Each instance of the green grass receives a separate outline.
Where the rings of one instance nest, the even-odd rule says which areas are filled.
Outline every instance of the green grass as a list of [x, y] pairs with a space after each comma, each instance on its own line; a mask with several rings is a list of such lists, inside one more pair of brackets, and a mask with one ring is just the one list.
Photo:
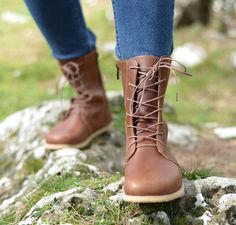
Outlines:
[[[189, 221], [185, 214], [179, 209], [178, 204], [179, 200], [173, 201], [168, 203], [154, 204], [131, 204], [127, 203], [113, 204], [108, 199], [109, 196], [101, 190], [107, 185], [120, 179], [122, 174], [96, 176], [94, 173], [89, 170], [87, 166], [80, 165], [78, 169], [81, 173], [80, 178], [67, 173], [50, 177], [43, 181], [36, 184], [33, 192], [25, 196], [21, 201], [22, 203], [21, 210], [16, 211], [12, 210], [0, 219], [0, 225], [15, 224], [21, 220], [24, 219], [26, 214], [31, 207], [44, 196], [48, 196], [54, 193], [64, 191], [74, 187], [80, 187], [81, 192], [87, 188], [94, 189], [99, 196], [95, 201], [76, 205], [70, 207], [64, 212], [60, 218], [49, 220], [51, 219], [45, 219], [45, 223], [53, 224], [68, 223], [85, 225], [89, 224], [106, 225], [120, 225], [127, 224], [127, 221], [131, 218], [141, 217], [142, 221], [142, 224], [152, 224], [153, 220], [152, 214], [161, 211], [165, 211], [169, 216], [173, 224], [180, 225], [187, 225]], [[196, 170], [192, 171], [184, 171], [183, 173], [184, 177], [193, 180], [204, 178], [216, 174], [209, 170]], [[195, 199], [192, 199], [189, 203], [189, 213], [195, 215], [196, 213], [199, 217], [203, 213], [201, 209], [194, 208]], [[49, 204], [37, 212], [41, 215], [53, 206]]]
[[210, 176], [216, 176], [220, 174], [212, 169], [194, 169], [192, 170], [183, 170], [183, 177], [184, 177], [189, 180], [193, 180], [202, 179], [206, 178]]
[[[50, 51], [41, 35], [28, 13], [22, 1], [6, 0], [1, 0], [0, 15], [5, 11], [10, 11], [28, 16], [30, 21], [23, 25], [15, 25], [4, 23], [0, 18], [0, 53], [0, 120], [18, 110], [43, 101], [57, 98], [56, 89], [56, 80], [60, 74], [56, 61], [52, 59]], [[180, 83], [180, 95], [179, 102], [175, 102], [175, 86], [170, 82], [166, 98], [175, 107], [176, 115], [167, 115], [167, 120], [183, 123], [187, 122], [196, 126], [206, 122], [217, 122], [224, 125], [236, 124], [235, 93], [236, 78], [234, 69], [229, 66], [229, 55], [236, 50], [234, 40], [227, 39], [224, 43], [209, 38], [205, 32], [210, 28], [197, 25], [175, 31], [175, 47], [188, 42], [193, 42], [205, 48], [209, 55], [203, 64], [188, 69], [193, 74], [192, 78], [179, 75]], [[12, 211], [0, 219], [0, 225], [15, 224], [23, 218], [28, 210], [40, 199], [45, 196], [74, 187], [84, 188], [89, 187], [97, 191], [101, 196], [91, 206], [92, 212], [82, 208], [72, 208], [65, 211], [62, 217], [57, 219], [62, 223], [85, 224], [126, 224], [129, 218], [143, 216], [143, 224], [148, 224], [152, 222], [151, 214], [160, 210], [166, 211], [170, 216], [173, 224], [180, 225], [188, 224], [187, 218], [176, 206], [177, 202], [164, 204], [144, 205], [126, 204], [112, 205], [101, 191], [106, 184], [118, 180], [121, 175], [106, 176], [101, 178], [97, 177], [93, 178], [89, 172], [83, 171], [83, 176], [79, 179], [70, 174], [63, 174], [55, 177], [51, 177], [37, 185], [36, 191], [23, 200], [24, 206], [22, 210]], [[108, 1], [100, 0], [98, 7], [83, 5], [88, 25], [96, 33], [99, 46], [104, 43], [116, 40], [112, 21], [108, 19], [107, 12], [111, 5]], [[116, 81], [116, 70], [115, 66], [116, 59], [113, 54], [103, 52], [99, 47], [101, 69], [104, 76], [105, 85], [107, 90], [121, 90], [121, 81]], [[200, 170], [183, 171], [184, 177], [193, 180], [207, 177], [216, 174], [213, 170]], [[35, 174], [42, 166], [44, 162], [32, 158], [25, 163], [22, 173]], [[123, 108], [119, 106], [113, 106], [116, 129], [124, 130], [124, 115]], [[0, 157], [0, 175], [4, 174], [5, 170], [11, 166], [11, 159]], [[68, 98], [73, 93], [66, 87], [64, 96]], [[42, 210], [47, 210], [50, 205]]]
[[22, 169], [21, 172], [22, 173], [26, 175], [33, 175], [37, 173], [42, 167], [43, 169], [44, 163], [45, 162], [41, 159], [37, 159], [32, 156], [30, 157], [28, 157], [26, 161], [25, 161]]
[[[8, 10], [18, 13], [27, 15], [29, 18], [29, 22], [23, 25], [14, 25], [5, 23], [1, 21], [0, 32], [0, 40], [1, 44], [0, 49], [0, 93], [1, 109], [0, 120], [12, 113], [23, 108], [42, 101], [57, 98], [56, 91], [56, 80], [60, 73], [56, 63], [51, 57], [50, 51], [40, 33], [35, 25], [22, 1], [2, 0], [1, 3], [0, 14]], [[233, 40], [228, 39], [224, 42], [213, 40], [205, 34], [208, 29], [197, 24], [191, 27], [180, 29], [175, 31], [175, 46], [181, 45], [187, 42], [193, 42], [200, 45], [205, 48], [209, 55], [203, 64], [189, 69], [189, 72], [193, 74], [192, 78], [186, 77], [179, 75], [180, 83], [180, 101], [175, 103], [175, 86], [170, 83], [166, 100], [172, 103], [177, 113], [174, 121], [181, 123], [189, 123], [194, 125], [198, 125], [208, 122], [217, 122], [224, 125], [231, 125], [236, 123], [235, 99], [234, 90], [236, 81], [234, 69], [229, 66], [229, 56], [236, 48]], [[83, 4], [84, 12], [89, 27], [96, 33], [99, 46], [104, 43], [116, 40], [113, 25], [113, 21], [109, 19], [109, 10], [111, 7], [111, 3], [106, 1], [99, 1], [99, 4], [95, 6]], [[121, 82], [116, 80], [116, 69], [114, 65], [116, 60], [113, 54], [103, 52], [99, 47], [101, 69], [103, 74], [107, 90], [121, 90]], [[65, 96], [70, 97], [72, 92], [67, 87]]]

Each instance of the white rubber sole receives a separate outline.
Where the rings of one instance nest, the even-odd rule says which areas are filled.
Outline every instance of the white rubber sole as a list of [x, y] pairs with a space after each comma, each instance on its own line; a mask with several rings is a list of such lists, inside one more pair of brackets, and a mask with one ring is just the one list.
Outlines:
[[182, 185], [181, 189], [173, 193], [165, 195], [153, 196], [136, 196], [126, 195], [124, 192], [123, 199], [123, 200], [127, 202], [138, 203], [158, 203], [171, 201], [179, 198], [183, 197], [185, 192], [184, 189], [184, 185]]
[[98, 130], [89, 136], [86, 140], [81, 143], [73, 145], [65, 144], [50, 144], [46, 142], [45, 143], [45, 147], [47, 150], [51, 150], [52, 151], [61, 149], [66, 148], [83, 148], [89, 145], [89, 144], [92, 140], [94, 138], [109, 130], [113, 125], [113, 122], [110, 123], [110, 124]]

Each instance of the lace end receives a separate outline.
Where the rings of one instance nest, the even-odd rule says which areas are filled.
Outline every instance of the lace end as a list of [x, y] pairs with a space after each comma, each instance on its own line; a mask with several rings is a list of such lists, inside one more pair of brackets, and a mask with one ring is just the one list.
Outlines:
[[118, 81], [119, 79], [119, 68], [116, 64], [117, 73], [116, 76]]

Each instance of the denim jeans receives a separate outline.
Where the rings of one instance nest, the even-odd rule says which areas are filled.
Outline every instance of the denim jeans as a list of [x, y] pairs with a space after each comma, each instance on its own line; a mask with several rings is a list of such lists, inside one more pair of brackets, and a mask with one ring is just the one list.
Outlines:
[[[117, 41], [116, 48], [116, 54], [119, 59], [126, 59], [141, 55], [153, 55], [155, 56], [170, 55], [173, 49], [173, 26], [174, 0], [112, 0], [115, 20], [116, 36]], [[96, 45], [96, 38], [94, 34], [86, 25], [79, 0], [25, 0], [27, 6], [37, 24], [47, 41], [52, 50], [53, 56], [58, 59], [70, 59], [82, 56], [94, 49]]]

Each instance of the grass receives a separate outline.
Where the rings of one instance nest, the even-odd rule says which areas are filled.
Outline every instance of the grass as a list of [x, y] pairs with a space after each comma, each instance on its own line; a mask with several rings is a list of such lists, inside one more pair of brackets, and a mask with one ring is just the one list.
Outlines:
[[[12, 0], [2, 0], [1, 4], [0, 13], [9, 10], [21, 14], [27, 15], [29, 20], [26, 24], [20, 25], [7, 24], [1, 21], [0, 32], [0, 39], [1, 43], [0, 50], [0, 91], [1, 111], [0, 120], [12, 113], [23, 108], [42, 101], [57, 98], [55, 87], [55, 81], [60, 73], [55, 60], [51, 59], [50, 52], [41, 35], [31, 18], [22, 1], [16, 2]], [[181, 45], [187, 42], [192, 42], [198, 44], [204, 48], [209, 54], [206, 60], [201, 65], [189, 68], [189, 72], [193, 74], [192, 78], [180, 76], [180, 101], [175, 103], [175, 86], [171, 83], [168, 88], [167, 99], [174, 106], [177, 116], [173, 119], [180, 123], [189, 123], [194, 125], [198, 125], [209, 122], [217, 122], [223, 125], [231, 125], [236, 123], [236, 113], [234, 105], [235, 99], [234, 91], [236, 80], [234, 75], [235, 71], [229, 64], [229, 56], [236, 48], [233, 40], [227, 39], [223, 42], [212, 39], [207, 34], [210, 28], [206, 28], [199, 25], [194, 25], [193, 27], [183, 28], [175, 31], [175, 46]], [[98, 5], [87, 5], [83, 4], [84, 11], [89, 27], [96, 32], [98, 42], [98, 46], [115, 40], [115, 34], [113, 26], [113, 22], [110, 18], [111, 4], [105, 1], [100, 1]], [[116, 70], [114, 65], [116, 60], [113, 54], [105, 52], [99, 47], [101, 69], [103, 74], [107, 90], [120, 90], [121, 86], [120, 81], [116, 81]], [[65, 97], [69, 97], [72, 93], [67, 89]]]
[[[55, 81], [60, 74], [56, 61], [52, 59], [50, 51], [27, 11], [22, 1], [1, 0], [0, 15], [4, 12], [9, 10], [16, 13], [27, 15], [29, 20], [26, 24], [20, 25], [8, 24], [0, 20], [0, 103], [0, 120], [18, 110], [43, 101], [57, 98]], [[193, 42], [203, 47], [208, 53], [207, 59], [200, 65], [189, 68], [189, 73], [194, 74], [192, 78], [179, 75], [180, 83], [180, 101], [175, 103], [175, 86], [170, 82], [166, 98], [173, 106], [177, 116], [167, 115], [168, 120], [183, 123], [188, 123], [196, 126], [208, 122], [217, 122], [223, 125], [231, 125], [236, 124], [235, 95], [234, 96], [236, 79], [234, 75], [235, 71], [229, 64], [229, 55], [236, 50], [234, 40], [227, 39], [223, 42], [211, 39], [207, 34], [211, 27], [203, 27], [197, 24], [191, 27], [175, 30], [175, 46], [179, 46], [187, 42]], [[38, 184], [38, 188], [33, 194], [26, 197], [23, 202], [24, 207], [20, 210], [11, 212], [0, 219], [0, 225], [15, 224], [23, 218], [28, 210], [41, 198], [56, 192], [63, 191], [72, 187], [91, 188], [101, 195], [91, 206], [92, 211], [80, 208], [66, 210], [58, 220], [62, 223], [85, 224], [127, 224], [128, 219], [142, 217], [143, 224], [150, 224], [153, 220], [151, 214], [160, 210], [166, 211], [171, 218], [172, 223], [178, 225], [188, 224], [188, 219], [176, 206], [177, 202], [164, 204], [144, 205], [127, 204], [123, 203], [117, 206], [110, 203], [105, 194], [101, 191], [104, 185], [119, 179], [121, 175], [117, 175], [92, 178], [89, 172], [84, 171], [83, 176], [79, 179], [70, 174], [64, 174], [50, 178]], [[97, 35], [101, 69], [104, 76], [105, 85], [107, 90], [121, 90], [121, 84], [116, 79], [115, 58], [113, 54], [105, 52], [100, 46], [107, 42], [114, 42], [115, 34], [112, 21], [109, 14], [111, 6], [107, 1], [101, 0], [97, 6], [83, 5], [88, 24]], [[193, 171], [183, 171], [183, 175], [190, 180], [203, 178], [216, 174], [209, 170], [195, 170]], [[25, 163], [23, 171], [30, 174], [34, 174], [42, 167], [43, 161], [32, 159]], [[123, 107], [113, 106], [114, 117], [116, 121], [115, 125], [116, 129], [123, 129], [124, 117]], [[11, 165], [11, 160], [0, 158], [0, 176]], [[67, 87], [64, 94], [68, 98], [72, 93]], [[45, 221], [52, 225], [56, 222]], [[47, 210], [50, 206], [42, 210]]]
[[[112, 204], [109, 200], [107, 194], [102, 191], [105, 186], [120, 179], [122, 174], [109, 175], [105, 174], [101, 176], [97, 176], [85, 166], [81, 165], [78, 169], [81, 173], [79, 178], [67, 173], [49, 177], [35, 185], [35, 189], [27, 195], [21, 201], [22, 203], [21, 210], [12, 210], [0, 219], [0, 225], [17, 224], [20, 220], [24, 219], [26, 214], [32, 206], [34, 206], [42, 197], [50, 195], [57, 192], [65, 191], [74, 187], [80, 187], [81, 192], [87, 188], [94, 189], [99, 196], [95, 201], [88, 203], [83, 203], [70, 207], [64, 211], [60, 218], [49, 219], [45, 219], [45, 223], [53, 224], [68, 223], [86, 225], [90, 224], [105, 225], [120, 225], [127, 224], [128, 220], [137, 218], [141, 219], [144, 225], [152, 224], [153, 220], [153, 213], [160, 211], [165, 211], [169, 216], [173, 224], [180, 225], [188, 224], [188, 219], [178, 206], [179, 199], [168, 203], [154, 204], [127, 204], [129, 203]], [[214, 174], [209, 170], [195, 170], [193, 171], [184, 171], [184, 177], [193, 180], [205, 178]], [[47, 210], [51, 209], [52, 205], [49, 204], [42, 209], [39, 209], [38, 215], [42, 215]], [[201, 213], [202, 209], [195, 209], [190, 209], [190, 213]], [[193, 199], [188, 203], [193, 208], [195, 200]]]
[[189, 180], [193, 180], [202, 179], [206, 178], [210, 176], [215, 176], [219, 175], [217, 171], [216, 173], [213, 169], [195, 169], [191, 170], [183, 170], [183, 177], [184, 177]]
[[41, 159], [34, 158], [33, 156], [29, 157], [28, 157], [26, 161], [25, 161], [22, 169], [21, 172], [22, 173], [26, 175], [33, 175], [37, 173], [42, 167], [43, 169], [44, 163], [45, 162]]

